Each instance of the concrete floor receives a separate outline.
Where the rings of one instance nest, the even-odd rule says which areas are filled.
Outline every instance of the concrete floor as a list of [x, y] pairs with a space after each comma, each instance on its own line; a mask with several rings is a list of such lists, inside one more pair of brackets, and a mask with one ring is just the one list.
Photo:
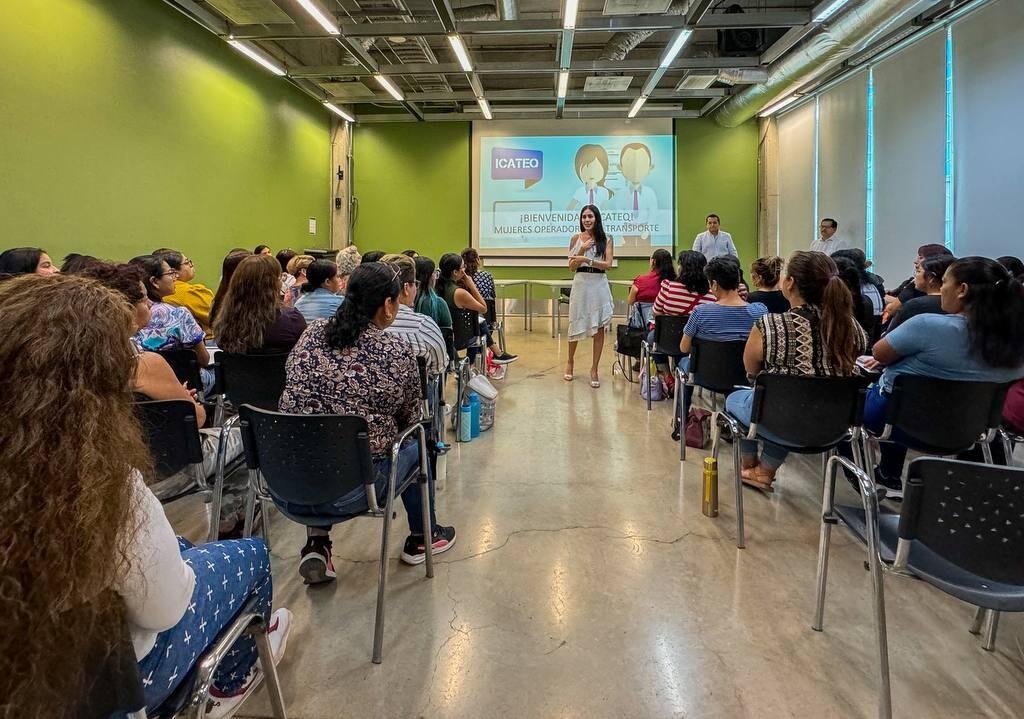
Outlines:
[[[817, 459], [787, 462], [772, 496], [746, 490], [747, 549], [736, 549], [731, 463], [721, 469], [721, 515], [714, 520], [701, 515], [701, 461], [708, 453], [692, 450], [682, 471], [669, 433], [670, 403], [662, 402], [647, 413], [636, 386], [611, 373], [611, 342], [602, 361], [602, 388], [593, 391], [586, 381], [591, 344], [581, 345], [575, 382], [563, 382], [565, 340], [552, 340], [539, 317], [534, 333], [509, 332], [510, 346], [522, 356], [502, 384], [496, 429], [448, 454], [446, 481], [437, 495], [439, 521], [457, 526], [457, 546], [438, 559], [435, 579], [398, 561], [406, 520], [400, 509], [392, 544], [383, 665], [370, 663], [380, 524], [367, 518], [334, 528], [336, 584], [307, 589], [296, 570], [304, 530], [277, 515], [271, 523], [276, 606], [289, 606], [297, 620], [280, 670], [289, 714], [293, 719], [334, 719], [340, 717], [657, 717], [871, 717], [876, 715], [876, 667], [869, 576], [863, 569], [864, 550], [842, 530], [835, 532], [824, 633], [811, 631], [821, 491]], [[897, 717], [1022, 717], [1024, 707], [1024, 616], [1003, 616], [996, 652], [987, 654], [968, 630], [973, 610], [912, 579], [886, 578], [894, 711]], [[185, 502], [168, 512], [177, 525], [195, 536], [200, 508]], [[243, 705], [239, 716], [272, 717], [262, 691]]]

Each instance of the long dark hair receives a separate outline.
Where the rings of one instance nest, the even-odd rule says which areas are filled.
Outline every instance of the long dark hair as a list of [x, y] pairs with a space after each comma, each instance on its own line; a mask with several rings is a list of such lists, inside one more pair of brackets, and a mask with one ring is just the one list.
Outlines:
[[652, 254], [651, 259], [652, 271], [658, 275], [659, 284], [666, 279], [671, 280], [675, 279], [676, 274], [671, 253], [667, 250], [663, 249], [657, 249]]
[[63, 258], [60, 270], [61, 274], [79, 274], [86, 268], [95, 263], [100, 262], [97, 257], [75, 253], [70, 253]]
[[946, 255], [931, 255], [927, 256], [921, 261], [920, 266], [926, 281], [936, 282], [941, 286], [944, 275], [949, 266], [957, 259], [952, 255]]
[[853, 260], [845, 256], [837, 256], [833, 252], [833, 260], [836, 266], [839, 277], [850, 292], [853, 316], [866, 332], [871, 331], [874, 326], [874, 309], [869, 300], [864, 297], [861, 290], [862, 280], [860, 272]]
[[419, 254], [417, 257], [413, 259], [416, 269], [416, 279], [419, 283], [418, 290], [415, 301], [415, 311], [430, 315], [430, 309], [428, 305], [431, 297], [434, 293], [433, 287], [434, 277], [434, 272], [436, 268], [434, 261], [430, 258]]
[[233, 275], [221, 309], [216, 316], [214, 330], [218, 345], [222, 350], [235, 353], [245, 353], [260, 349], [264, 346], [266, 334], [277, 318], [280, 305], [280, 265], [274, 257], [269, 255], [253, 255], [243, 259]]
[[229, 287], [231, 278], [241, 261], [247, 257], [252, 256], [249, 250], [234, 250], [225, 257], [222, 262], [222, 266], [221, 281], [216, 292], [213, 300], [209, 317], [210, 326], [212, 327]]
[[595, 252], [597, 257], [604, 258], [608, 240], [603, 227], [602, 217], [600, 211], [596, 206], [587, 204], [581, 209], [579, 222], [580, 228], [580, 232], [584, 232], [582, 217], [583, 213], [588, 209], [593, 212], [595, 219], [591, 233], [595, 240]]
[[275, 256], [280, 265], [282, 274], [287, 272], [287, 266], [290, 260], [298, 254], [294, 250], [287, 248], [277, 252], [276, 256]]
[[162, 298], [156, 294], [153, 285], [153, 280], [161, 277], [163, 273], [163, 267], [166, 262], [163, 258], [158, 257], [154, 255], [141, 255], [131, 259], [129, 263], [139, 266], [143, 271], [145, 276], [143, 280], [149, 299], [154, 302], [162, 302]]
[[436, 289], [438, 294], [448, 300], [448, 296], [449, 290], [453, 292], [454, 280], [452, 276], [454, 272], [463, 266], [464, 262], [460, 254], [453, 253], [447, 253], [441, 257], [439, 264], [440, 271], [440, 275], [436, 283]]
[[307, 280], [301, 288], [301, 293], [308, 293], [320, 288], [327, 281], [338, 275], [338, 265], [334, 262], [329, 260], [321, 259], [313, 261], [306, 269], [306, 276]]
[[1024, 262], [1015, 256], [1000, 256], [996, 261], [1008, 270], [1013, 275], [1024, 282]]
[[690, 250], [680, 251], [678, 258], [679, 268], [676, 281], [684, 285], [689, 292], [699, 295], [705, 295], [709, 290], [710, 286], [704, 272], [707, 260], [703, 253]]
[[474, 275], [479, 271], [481, 262], [478, 251], [474, 248], [467, 248], [462, 251], [461, 255], [465, 263], [467, 274]]
[[378, 310], [389, 298], [396, 302], [402, 287], [392, 267], [381, 262], [361, 263], [350, 275], [345, 299], [333, 317], [328, 320], [325, 330], [327, 342], [333, 348], [341, 350], [354, 345], [358, 338], [371, 323]]
[[41, 257], [45, 250], [31, 247], [9, 249], [0, 254], [0, 273], [13, 275], [35, 273]]
[[808, 251], [795, 251], [788, 260], [786, 270], [787, 276], [793, 279], [797, 289], [805, 302], [820, 309], [821, 315], [820, 326], [824, 349], [829, 363], [842, 374], [847, 375], [853, 372], [856, 358], [862, 348], [861, 332], [854, 320], [853, 294], [841, 278], [835, 261], [824, 253]]
[[967, 284], [967, 292], [963, 300], [962, 314], [966, 317], [972, 349], [982, 357], [991, 367], [1014, 368], [1021, 366], [1024, 361], [1024, 289], [1021, 281], [995, 260], [977, 256], [970, 256], [954, 261], [947, 271], [957, 284]]

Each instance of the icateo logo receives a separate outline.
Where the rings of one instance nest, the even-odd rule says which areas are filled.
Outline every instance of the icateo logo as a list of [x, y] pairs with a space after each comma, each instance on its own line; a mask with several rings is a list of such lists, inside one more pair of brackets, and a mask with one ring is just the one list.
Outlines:
[[495, 180], [522, 180], [527, 188], [541, 180], [543, 176], [543, 151], [506, 148], [493, 148], [491, 162], [491, 178]]

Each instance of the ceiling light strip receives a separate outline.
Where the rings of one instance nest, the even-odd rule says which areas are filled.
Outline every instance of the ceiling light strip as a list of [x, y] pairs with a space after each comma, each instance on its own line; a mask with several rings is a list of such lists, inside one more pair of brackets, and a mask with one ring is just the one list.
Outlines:
[[396, 100], [400, 102], [404, 101], [404, 96], [392, 82], [385, 76], [377, 73], [374, 77], [378, 84]]
[[324, 100], [323, 104], [327, 109], [350, 123], [355, 123], [355, 118], [348, 113], [332, 103]]
[[490, 120], [493, 118], [492, 114], [491, 109], [487, 100], [482, 97], [478, 97], [477, 102], [482, 113], [486, 120]]
[[576, 25], [578, 6], [578, 0], [565, 0], [565, 5], [563, 19], [563, 29], [575, 29]]
[[558, 80], [557, 93], [557, 98], [565, 98], [567, 93], [567, 88], [569, 77], [569, 70], [564, 70], [559, 72]]
[[287, 74], [285, 70], [252, 46], [229, 38], [228, 44], [260, 65], [274, 74], [280, 76]]
[[627, 118], [634, 118], [638, 114], [640, 110], [643, 106], [648, 98], [648, 95], [640, 95], [634, 102], [631, 107], [628, 113]]
[[452, 33], [447, 36], [449, 42], [463, 71], [472, 73], [473, 67], [465, 46], [461, 37], [457, 34]]
[[693, 29], [685, 28], [678, 32], [672, 42], [667, 49], [659, 64], [659, 68], [668, 68], [683, 48], [693, 32]]
[[341, 35], [340, 31], [336, 24], [328, 17], [326, 13], [311, 0], [297, 0], [298, 4], [326, 31], [332, 35]]

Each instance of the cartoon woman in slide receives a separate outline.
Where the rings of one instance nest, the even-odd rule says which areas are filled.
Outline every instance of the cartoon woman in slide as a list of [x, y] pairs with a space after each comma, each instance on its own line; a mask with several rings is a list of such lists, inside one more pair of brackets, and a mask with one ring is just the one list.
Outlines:
[[604, 183], [608, 173], [609, 163], [607, 152], [601, 145], [593, 144], [584, 144], [577, 151], [574, 164], [577, 176], [584, 183], [574, 194], [567, 206], [566, 210], [573, 210], [581, 205], [592, 205], [599, 208], [606, 206], [613, 193], [605, 187]]

